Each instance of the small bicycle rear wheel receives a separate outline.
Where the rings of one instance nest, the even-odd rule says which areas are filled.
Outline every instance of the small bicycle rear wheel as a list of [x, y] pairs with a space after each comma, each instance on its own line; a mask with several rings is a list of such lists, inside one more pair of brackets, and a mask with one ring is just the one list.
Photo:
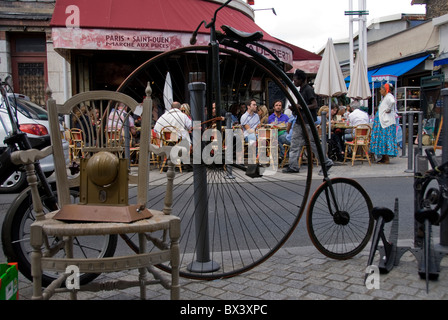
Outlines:
[[310, 237], [313, 243], [319, 251], [330, 258], [342, 260], [351, 258], [360, 252], [367, 244], [372, 234], [374, 222], [371, 213], [373, 206], [370, 198], [367, 193], [356, 181], [345, 178], [332, 178], [330, 183], [326, 181], [317, 188], [310, 201], [307, 217], [307, 226]]

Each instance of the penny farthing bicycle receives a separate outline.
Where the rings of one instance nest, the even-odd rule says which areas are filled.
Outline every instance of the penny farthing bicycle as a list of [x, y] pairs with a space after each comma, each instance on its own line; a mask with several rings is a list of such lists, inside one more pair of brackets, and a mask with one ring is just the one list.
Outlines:
[[[143, 100], [142, 93], [149, 81], [154, 93], [163, 93], [167, 83], [167, 74], [171, 79], [170, 90], [175, 101], [186, 102], [191, 104], [193, 121], [200, 124], [202, 136], [198, 141], [193, 135], [192, 151], [199, 147], [201, 155], [213, 153], [215, 161], [208, 163], [202, 156], [199, 163], [193, 161], [192, 170], [175, 173], [172, 214], [178, 215], [182, 220], [181, 255], [181, 276], [196, 279], [212, 279], [225, 278], [240, 274], [255, 267], [269, 258], [283, 245], [293, 232], [306, 209], [311, 187], [312, 165], [308, 166], [298, 174], [282, 175], [276, 162], [278, 156], [273, 131], [267, 165], [257, 167], [261, 173], [255, 176], [248, 174], [252, 169], [247, 158], [242, 162], [236, 161], [235, 153], [227, 159], [230, 139], [237, 145], [238, 136], [228, 123], [212, 116], [212, 104], [216, 105], [217, 115], [229, 105], [250, 96], [251, 84], [259, 84], [273, 92], [281, 93], [286, 104], [291, 104], [298, 115], [296, 125], [304, 126], [304, 120], [296, 108], [303, 108], [310, 124], [311, 115], [303, 99], [284, 70], [284, 65], [272, 51], [257, 42], [262, 36], [261, 31], [250, 35], [222, 25], [223, 32], [215, 32], [215, 21], [219, 10], [228, 4], [230, 0], [217, 9], [210, 23], [200, 22], [210, 30], [210, 45], [185, 47], [160, 54], [138, 67], [119, 87], [119, 91]], [[336, 259], [348, 259], [360, 252], [366, 245], [372, 232], [373, 222], [370, 215], [372, 204], [368, 195], [356, 181], [343, 178], [330, 179], [323, 164], [323, 181], [311, 198], [307, 214], [307, 228], [312, 241], [323, 254]], [[165, 176], [157, 170], [150, 170], [149, 208], [162, 208]], [[207, 127], [212, 122], [216, 122], [215, 131], [222, 132], [221, 139], [210, 141], [210, 136], [205, 134]], [[313, 127], [310, 133], [318, 145], [320, 164], [324, 163], [317, 130]], [[199, 83], [203, 90], [198, 96], [204, 99], [195, 100], [198, 94], [190, 90]], [[307, 155], [311, 155], [309, 139], [306, 135]], [[170, 265], [159, 265], [161, 269], [170, 270]], [[258, 139], [258, 149], [260, 153], [262, 143]], [[269, 59], [258, 52], [269, 53]], [[191, 39], [194, 45], [197, 30]]]

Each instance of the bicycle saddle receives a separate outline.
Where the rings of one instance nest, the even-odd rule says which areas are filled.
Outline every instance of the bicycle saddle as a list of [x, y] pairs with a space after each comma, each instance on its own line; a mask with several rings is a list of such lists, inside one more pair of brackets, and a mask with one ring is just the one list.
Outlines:
[[372, 215], [376, 221], [377, 219], [378, 221], [379, 217], [382, 217], [386, 223], [387, 223], [393, 220], [394, 216], [394, 212], [388, 208], [382, 207], [374, 207], [372, 210]]
[[221, 28], [225, 33], [227, 37], [228, 38], [242, 42], [254, 42], [259, 40], [263, 38], [263, 32], [259, 31], [257, 31], [253, 33], [249, 33], [238, 30], [226, 25], [222, 25]]
[[430, 223], [434, 225], [438, 222], [439, 216], [438, 212], [436, 210], [426, 209], [422, 209], [415, 212], [415, 218], [419, 223], [424, 224], [424, 221], [427, 219]]

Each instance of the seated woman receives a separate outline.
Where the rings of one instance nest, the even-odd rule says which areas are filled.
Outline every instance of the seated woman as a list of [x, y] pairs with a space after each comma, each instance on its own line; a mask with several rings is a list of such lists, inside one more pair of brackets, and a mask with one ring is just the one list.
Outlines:
[[265, 105], [261, 105], [258, 109], [258, 115], [260, 120], [260, 124], [268, 124], [269, 112], [266, 106]]
[[323, 111], [327, 112], [327, 122], [331, 121], [332, 126], [331, 127], [331, 133], [332, 131], [331, 137], [328, 143], [330, 147], [328, 149], [329, 157], [333, 160], [343, 161], [344, 155], [343, 140], [344, 130], [339, 128], [335, 128], [333, 125], [337, 122], [337, 117], [336, 117], [339, 112], [339, 106], [332, 106], [331, 111], [331, 115], [328, 114], [329, 110], [329, 106], [324, 106], [319, 110], [318, 114], [322, 114]]

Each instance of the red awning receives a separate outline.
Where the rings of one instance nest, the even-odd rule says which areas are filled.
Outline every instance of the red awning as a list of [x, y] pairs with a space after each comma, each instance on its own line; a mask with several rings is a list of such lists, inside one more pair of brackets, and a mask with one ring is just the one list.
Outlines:
[[[79, 8], [81, 28], [134, 30], [155, 30], [159, 31], [192, 33], [202, 20], [210, 21], [220, 4], [212, 2], [199, 0], [96, 0], [57, 0], [51, 23], [52, 27], [65, 27], [67, 18], [71, 15], [65, 11], [70, 6], [74, 5]], [[264, 34], [264, 41], [280, 44], [282, 43], [262, 30], [252, 19], [243, 13], [230, 7], [226, 7], [219, 12], [216, 25], [218, 29], [224, 23], [242, 31], [250, 33], [261, 30]], [[207, 29], [201, 26], [200, 33], [209, 33]]]

